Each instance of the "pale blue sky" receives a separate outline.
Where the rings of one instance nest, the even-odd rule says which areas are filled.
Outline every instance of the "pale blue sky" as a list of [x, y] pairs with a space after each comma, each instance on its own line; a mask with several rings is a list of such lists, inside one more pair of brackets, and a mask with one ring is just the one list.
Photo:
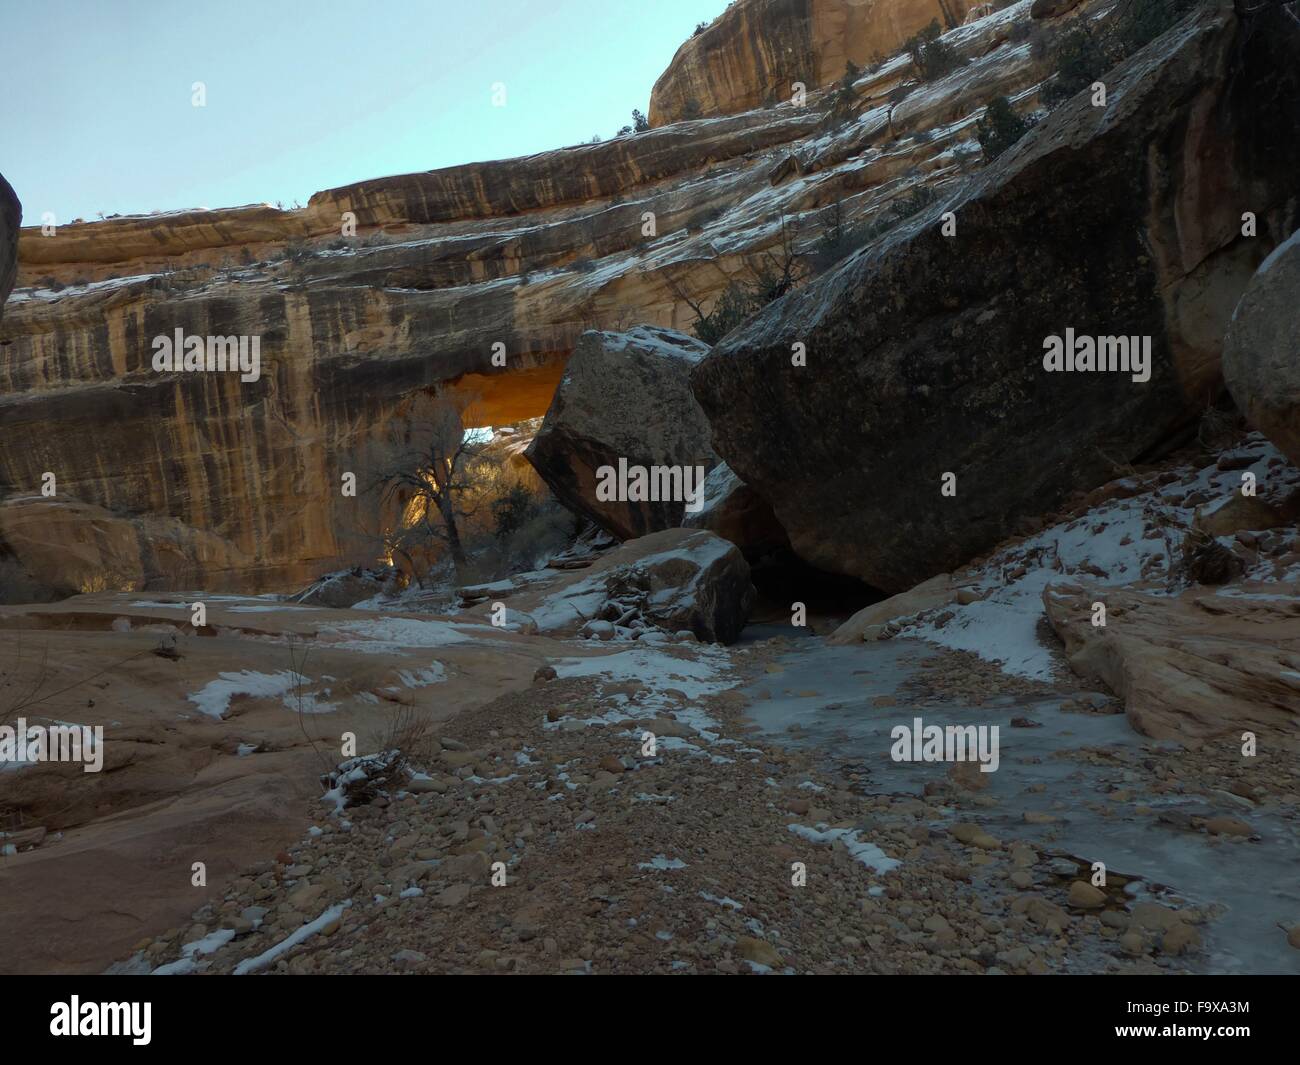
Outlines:
[[[369, 4], [348, 0], [0, 0], [0, 23], [6, 27], [0, 74], [0, 168], [23, 202], [25, 224], [37, 224], [47, 209], [62, 223], [77, 217], [282, 201], [286, 207], [318, 190], [373, 177], [524, 154], [614, 135], [636, 107], [647, 112], [651, 86], [697, 23], [719, 15], [727, 0], [386, 0]], [[206, 83], [207, 107], [191, 106], [191, 85]], [[492, 107], [492, 84], [506, 84], [507, 106]]]

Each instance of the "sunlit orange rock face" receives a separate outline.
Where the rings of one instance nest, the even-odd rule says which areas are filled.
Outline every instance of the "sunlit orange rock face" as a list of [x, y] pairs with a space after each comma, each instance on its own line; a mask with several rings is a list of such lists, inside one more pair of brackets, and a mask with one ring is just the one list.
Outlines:
[[[799, 249], [813, 252], [838, 208], [845, 222], [872, 219], [920, 185], [944, 186], [972, 168], [972, 125], [990, 96], [1030, 89], [1043, 77], [1024, 47], [1007, 43], [1012, 19], [1006, 13], [961, 29], [953, 44], [970, 62], [951, 77], [891, 103], [900, 84], [916, 78], [904, 58], [858, 80], [852, 114], [831, 114], [829, 93], [811, 93], [803, 108], [784, 104], [533, 155], [367, 181], [318, 193], [300, 210], [264, 206], [124, 217], [20, 231], [18, 280], [0, 322], [0, 558], [16, 555], [36, 577], [67, 592], [89, 587], [258, 591], [290, 589], [327, 570], [374, 559], [357, 499], [341, 494], [342, 474], [356, 472], [366, 444], [421, 390], [446, 387], [477, 398], [478, 421], [497, 425], [544, 414], [569, 355], [582, 331], [648, 324], [690, 331], [695, 317], [683, 294], [705, 308], [781, 240], [783, 222]], [[181, 329], [184, 336], [258, 336], [261, 374], [249, 382], [232, 373], [155, 371], [154, 340]], [[52, 473], [56, 494], [40, 495]], [[822, 65], [843, 68], [838, 52]]]
[[860, 67], [897, 53], [907, 39], [936, 19], [947, 29], [960, 23], [975, 5], [967, 0], [738, 0], [702, 32], [684, 42], [653, 88], [649, 116], [652, 126], [673, 122], [691, 113], [693, 101], [702, 116], [730, 114], [790, 99], [798, 82], [811, 91], [824, 88], [842, 77], [849, 60]]

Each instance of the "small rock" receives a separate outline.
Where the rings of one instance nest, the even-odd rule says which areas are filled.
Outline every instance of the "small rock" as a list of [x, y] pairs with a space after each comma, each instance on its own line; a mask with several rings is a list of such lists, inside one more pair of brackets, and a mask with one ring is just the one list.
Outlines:
[[1105, 905], [1106, 899], [1105, 893], [1091, 884], [1084, 881], [1076, 880], [1071, 883], [1067, 901], [1070, 906], [1083, 909], [1098, 909]]
[[978, 825], [967, 823], [960, 823], [952, 826], [951, 833], [959, 842], [986, 850], [996, 850], [1000, 848], [999, 842]]
[[1131, 955], [1139, 955], [1145, 953], [1145, 943], [1141, 933], [1134, 931], [1128, 931], [1121, 936], [1119, 941], [1122, 949], [1127, 953]]
[[739, 936], [736, 941], [736, 951], [744, 960], [774, 968], [780, 968], [784, 966], [784, 961], [774, 948], [764, 940], [748, 936]]
[[393, 960], [399, 968], [411, 968], [426, 961], [426, 955], [421, 952], [409, 949], [403, 949], [394, 954]]
[[1161, 949], [1165, 954], [1176, 956], [1200, 949], [1202, 943], [1200, 934], [1190, 925], [1178, 920], [1165, 932], [1161, 942]]
[[302, 885], [289, 894], [286, 901], [294, 910], [305, 913], [316, 906], [324, 894], [325, 888], [320, 885]]
[[1254, 833], [1250, 825], [1239, 819], [1227, 816], [1218, 816], [1208, 820], [1204, 828], [1212, 835], [1224, 835], [1248, 837]]
[[442, 891], [435, 900], [439, 906], [447, 908], [458, 906], [468, 897], [470, 889], [469, 884], [459, 883], [450, 886]]

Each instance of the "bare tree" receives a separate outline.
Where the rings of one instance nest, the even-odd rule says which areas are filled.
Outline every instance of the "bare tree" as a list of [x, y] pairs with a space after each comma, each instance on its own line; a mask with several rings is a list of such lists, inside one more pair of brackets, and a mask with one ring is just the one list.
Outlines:
[[467, 406], [444, 396], [421, 395], [414, 400], [406, 413], [392, 420], [374, 484], [384, 505], [399, 508], [404, 535], [398, 530], [402, 549], [419, 540], [435, 539], [444, 542], [458, 570], [467, 563], [462, 532], [463, 520], [472, 516], [477, 508], [470, 503], [478, 477], [484, 444], [465, 428]]
[[679, 277], [668, 275], [665, 282], [670, 293], [694, 313], [696, 321], [692, 328], [695, 336], [713, 345], [752, 314], [797, 286], [806, 278], [808, 273], [803, 254], [795, 249], [793, 229], [782, 214], [780, 244], [743, 257], [744, 271], [740, 278], [728, 281], [708, 312], [704, 311], [704, 297], [692, 294]]
[[43, 647], [38, 658], [34, 656], [29, 660], [24, 655], [21, 630], [14, 639], [11, 656], [7, 664], [0, 668], [0, 719], [0, 725], [11, 724], [17, 717], [108, 673], [148, 653], [157, 653], [157, 648], [142, 648], [72, 682], [55, 687], [49, 685], [58, 683], [52, 676], [48, 643]]

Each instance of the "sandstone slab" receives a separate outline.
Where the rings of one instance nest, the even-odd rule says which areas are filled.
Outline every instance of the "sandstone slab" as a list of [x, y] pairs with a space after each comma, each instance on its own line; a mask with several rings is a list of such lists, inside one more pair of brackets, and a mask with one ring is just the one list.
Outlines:
[[[1138, 732], [1156, 739], [1177, 739], [1194, 745], [1215, 737], [1239, 737], [1246, 731], [1289, 737], [1300, 719], [1300, 675], [1293, 666], [1300, 652], [1300, 590], [1294, 585], [1237, 586], [1218, 592], [1195, 588], [1178, 597], [1160, 596], [1132, 589], [1088, 589], [1065, 585], [1048, 585], [1043, 596], [1047, 620], [1064, 642], [1069, 665], [1084, 679], [1103, 683], [1123, 699], [1128, 720]], [[1092, 626], [1092, 603], [1099, 601], [1107, 604], [1106, 626]]]

